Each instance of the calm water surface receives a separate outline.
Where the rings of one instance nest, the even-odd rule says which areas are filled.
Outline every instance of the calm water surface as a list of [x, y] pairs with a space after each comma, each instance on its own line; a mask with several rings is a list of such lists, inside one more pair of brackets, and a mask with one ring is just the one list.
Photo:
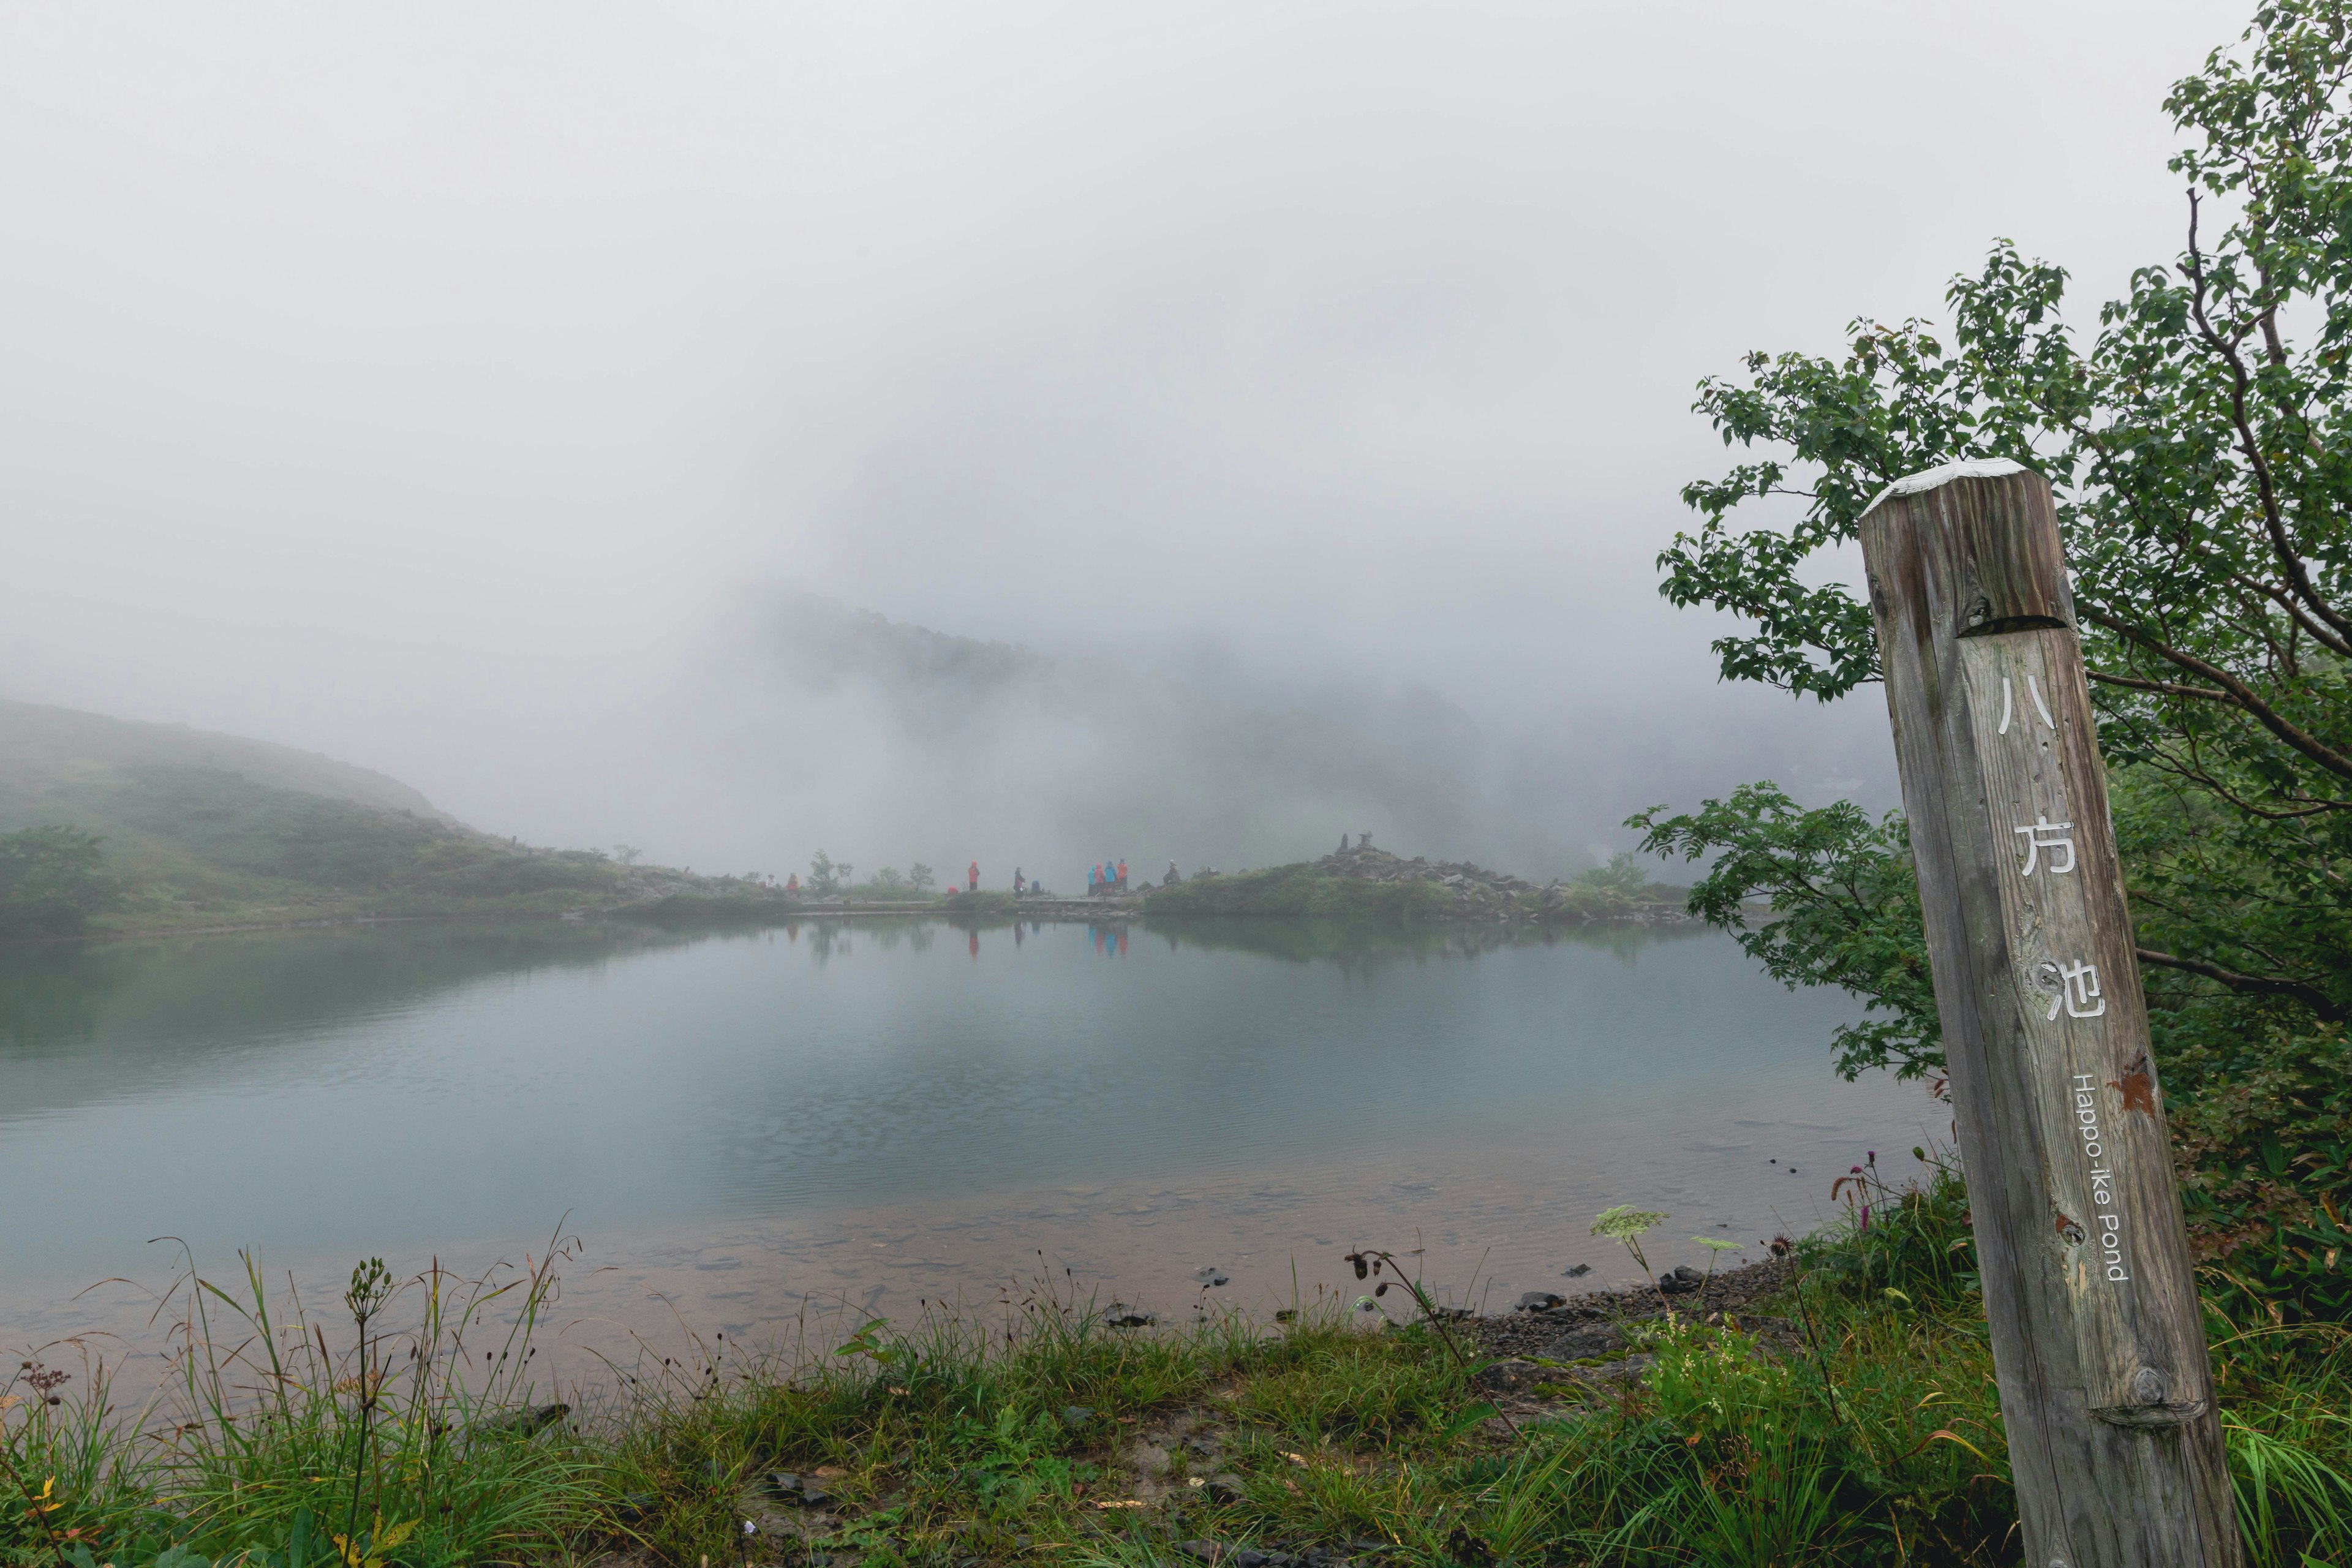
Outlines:
[[1011, 1272], [1042, 1266], [1126, 1300], [1181, 1311], [1201, 1298], [1200, 1269], [1227, 1274], [1216, 1299], [1259, 1304], [1341, 1276], [1337, 1255], [1355, 1246], [1423, 1247], [1433, 1279], [1507, 1300], [1581, 1262], [1624, 1272], [1587, 1227], [1598, 1208], [1630, 1201], [1675, 1215], [1653, 1259], [1700, 1260], [1697, 1235], [1746, 1243], [1817, 1223], [1832, 1177], [1871, 1148], [1907, 1152], [1946, 1121], [1913, 1087], [1835, 1079], [1825, 1039], [1853, 1008], [1843, 995], [1787, 994], [1715, 933], [1625, 931], [1541, 941], [1462, 934], [1369, 939], [1298, 927], [961, 929], [908, 922], [680, 937], [553, 924], [424, 925], [0, 952], [0, 1339], [20, 1339], [131, 1310], [124, 1287], [73, 1293], [106, 1275], [160, 1284], [173, 1261], [147, 1237], [182, 1237], [209, 1268], [233, 1271], [238, 1247], [322, 1279], [360, 1254], [477, 1264], [539, 1247], [560, 1224], [581, 1241], [572, 1300], [626, 1322], [664, 1297], [688, 1317], [740, 1331], [791, 1316], [808, 1297], [893, 1311], [922, 1297], [987, 1297]]

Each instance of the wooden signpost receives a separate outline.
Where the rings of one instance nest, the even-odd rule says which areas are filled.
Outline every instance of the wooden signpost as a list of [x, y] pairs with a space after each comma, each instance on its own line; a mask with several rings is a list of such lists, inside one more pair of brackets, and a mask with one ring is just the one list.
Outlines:
[[1874, 501], [1860, 527], [1990, 1330], [1999, 1390], [2030, 1568], [2146, 1568], [2239, 1564], [2240, 1540], [2095, 729], [2053, 500], [2045, 479], [2012, 462], [1955, 463], [1898, 481]]

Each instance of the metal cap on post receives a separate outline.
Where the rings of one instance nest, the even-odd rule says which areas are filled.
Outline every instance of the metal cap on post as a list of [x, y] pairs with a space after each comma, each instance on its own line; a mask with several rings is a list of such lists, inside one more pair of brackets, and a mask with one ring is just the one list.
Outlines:
[[1914, 856], [2028, 1563], [2080, 1568], [2237, 1565], [2242, 1552], [2194, 1283], [2053, 498], [2045, 479], [2011, 461], [1956, 463], [1896, 481], [1867, 509], [1859, 525]]

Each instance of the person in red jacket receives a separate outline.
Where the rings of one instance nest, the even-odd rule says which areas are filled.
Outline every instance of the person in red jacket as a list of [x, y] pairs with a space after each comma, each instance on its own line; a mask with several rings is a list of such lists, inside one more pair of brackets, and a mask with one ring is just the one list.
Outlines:
[[968, 891], [977, 892], [980, 871], [976, 859], [970, 864], [968, 874]]
[[1129, 891], [1129, 868], [1123, 858], [1117, 863], [1117, 884], [1118, 892], [1123, 895]]

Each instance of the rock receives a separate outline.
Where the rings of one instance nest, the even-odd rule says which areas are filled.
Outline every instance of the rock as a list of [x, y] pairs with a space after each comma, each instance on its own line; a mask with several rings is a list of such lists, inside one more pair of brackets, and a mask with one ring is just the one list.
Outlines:
[[1213, 1436], [1193, 1436], [1185, 1440], [1184, 1447], [1188, 1453], [1202, 1458], [1213, 1458], [1217, 1456], [1220, 1448], [1219, 1441]]
[[1517, 1359], [1508, 1359], [1495, 1363], [1480, 1370], [1473, 1380], [1477, 1387], [1489, 1394], [1516, 1394], [1528, 1392], [1538, 1379], [1542, 1369], [1532, 1362]]
[[1151, 1326], [1156, 1322], [1156, 1317], [1150, 1314], [1129, 1311], [1115, 1311], [1104, 1321], [1107, 1327], [1121, 1329]]
[[1538, 1290], [1524, 1293], [1517, 1300], [1517, 1310], [1523, 1311], [1532, 1311], [1544, 1310], [1565, 1304], [1565, 1299], [1555, 1292]]
[[1064, 1408], [1061, 1414], [1062, 1422], [1066, 1427], [1076, 1428], [1083, 1427], [1093, 1420], [1095, 1413], [1091, 1407], [1074, 1405]]
[[1204, 1540], [1194, 1540], [1177, 1543], [1176, 1552], [1203, 1563], [1214, 1563], [1223, 1561], [1230, 1549], [1224, 1543]]
[[564, 1418], [569, 1413], [568, 1404], [551, 1403], [507, 1412], [477, 1424], [475, 1430], [484, 1435], [528, 1437]]
[[1229, 1283], [1229, 1277], [1223, 1271], [1212, 1265], [1196, 1271], [1194, 1279], [1207, 1287], [1213, 1288], [1221, 1287]]
[[1552, 1346], [1550, 1352], [1556, 1359], [1574, 1361], [1605, 1354], [1622, 1347], [1622, 1341], [1613, 1329], [1603, 1325], [1581, 1330], [1566, 1336]]
[[1592, 1266], [1586, 1263], [1579, 1263], [1563, 1270], [1563, 1278], [1580, 1278], [1590, 1273]]
[[1246, 1498], [1246, 1485], [1243, 1478], [1231, 1472], [1220, 1472], [1208, 1479], [1205, 1489], [1213, 1501], [1221, 1505], [1230, 1505], [1241, 1502]]
[[1698, 1289], [1704, 1282], [1705, 1277], [1700, 1271], [1685, 1264], [1660, 1277], [1659, 1285], [1662, 1291], [1670, 1294], [1686, 1293]]
[[1167, 1449], [1155, 1444], [1138, 1445], [1131, 1452], [1131, 1460], [1139, 1473], [1164, 1478], [1171, 1468], [1171, 1457]]
[[823, 1485], [813, 1479], [791, 1472], [771, 1472], [767, 1478], [770, 1487], [786, 1502], [797, 1507], [817, 1508], [825, 1506], [833, 1500]]
[[1577, 1369], [1577, 1374], [1606, 1382], [1637, 1382], [1646, 1375], [1655, 1358], [1648, 1353], [1635, 1353], [1588, 1369]]

